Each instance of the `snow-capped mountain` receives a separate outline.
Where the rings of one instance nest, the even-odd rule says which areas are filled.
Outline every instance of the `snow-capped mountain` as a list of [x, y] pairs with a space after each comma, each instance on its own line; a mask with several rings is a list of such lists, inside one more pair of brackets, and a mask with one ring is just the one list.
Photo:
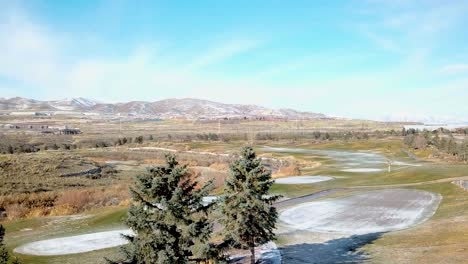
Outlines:
[[382, 118], [375, 118], [378, 120], [389, 122], [418, 122], [426, 124], [468, 124], [468, 116], [464, 117], [451, 116], [441, 115], [430, 115], [414, 113], [410, 114], [400, 113], [394, 113], [396, 114], [389, 115]]
[[77, 110], [82, 110], [86, 111], [87, 109], [91, 108], [97, 104], [99, 102], [80, 97], [77, 98], [69, 98], [62, 100], [57, 101], [53, 101], [47, 102], [54, 108], [60, 110], [72, 111]]
[[89, 112], [105, 114], [115, 114], [119, 113], [123, 114], [144, 115], [165, 118], [184, 118], [188, 119], [211, 118], [253, 118], [270, 117], [274, 118], [295, 119], [310, 119], [325, 118], [326, 116], [318, 113], [302, 112], [290, 109], [272, 109], [255, 105], [227, 104], [205, 100], [188, 98], [184, 99], [167, 99], [153, 102], [139, 101], [135, 101], [120, 103], [103, 103], [83, 98], [75, 98], [52, 101], [41, 101], [30, 99], [16, 97], [9, 99], [0, 99], [0, 110], [21, 111], [32, 111], [36, 110], [45, 111], [62, 111]]

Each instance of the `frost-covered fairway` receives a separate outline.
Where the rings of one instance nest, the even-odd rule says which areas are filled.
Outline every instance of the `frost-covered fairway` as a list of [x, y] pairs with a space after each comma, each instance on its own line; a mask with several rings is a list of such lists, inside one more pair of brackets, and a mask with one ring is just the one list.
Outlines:
[[81, 253], [101, 249], [114, 247], [126, 244], [128, 242], [120, 235], [122, 234], [129, 235], [133, 233], [127, 229], [118, 230], [81, 235], [59, 238], [38, 241], [26, 244], [16, 248], [14, 251], [21, 254], [41, 256], [66, 255], [69, 254]]
[[326, 181], [334, 179], [332, 178], [334, 177], [324, 176], [290, 176], [290, 177], [275, 179], [275, 183], [278, 184], [309, 184]]
[[361, 172], [359, 173], [365, 172], [363, 173], [368, 172], [377, 172], [382, 171], [382, 169], [376, 168], [350, 168], [348, 169], [343, 169], [340, 171], [347, 172]]
[[[119, 246], [129, 242], [121, 236], [123, 235], [131, 235], [135, 233], [128, 229], [121, 229], [123, 230], [118, 230], [81, 235], [38, 241], [26, 244], [16, 248], [14, 252], [27, 255], [44, 256], [51, 256], [66, 255], [86, 252]], [[262, 263], [277, 264], [281, 264], [281, 255], [275, 243], [273, 242], [269, 242], [257, 248], [256, 247], [257, 259], [262, 261]]]
[[389, 231], [403, 229], [420, 223], [432, 216], [437, 208], [441, 198], [440, 195], [424, 191], [404, 189], [388, 189], [386, 190], [372, 191], [340, 198], [330, 199], [306, 203], [295, 206], [284, 211], [280, 215], [280, 220], [292, 228], [296, 229], [313, 231], [318, 232], [333, 232], [345, 234], [364, 234]]
[[383, 154], [378, 152], [350, 151], [339, 150], [319, 149], [289, 148], [276, 147], [263, 147], [262, 150], [267, 152], [286, 153], [295, 153], [311, 155], [316, 155], [326, 157], [337, 162], [330, 166], [343, 172], [358, 173], [375, 173], [383, 171], [387, 169], [390, 162], [393, 168], [400, 169], [407, 167], [422, 166], [421, 164], [410, 163], [401, 161], [387, 159]]

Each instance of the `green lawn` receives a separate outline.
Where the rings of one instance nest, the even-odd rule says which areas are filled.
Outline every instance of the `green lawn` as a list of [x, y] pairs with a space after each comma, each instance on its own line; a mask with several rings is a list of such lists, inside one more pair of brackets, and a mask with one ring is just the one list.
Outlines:
[[[35, 218], [4, 223], [6, 230], [6, 243], [10, 251], [20, 245], [30, 242], [47, 239], [96, 232], [124, 228], [123, 221], [125, 219], [127, 210], [122, 208], [108, 208], [97, 211], [90, 212], [82, 218], [75, 220], [66, 220], [66, 217], [51, 217]], [[101, 263], [104, 256], [116, 256], [118, 249], [115, 248], [111, 249], [106, 249], [75, 255], [58, 256], [50, 257], [29, 256], [16, 254], [23, 264], [34, 263]]]

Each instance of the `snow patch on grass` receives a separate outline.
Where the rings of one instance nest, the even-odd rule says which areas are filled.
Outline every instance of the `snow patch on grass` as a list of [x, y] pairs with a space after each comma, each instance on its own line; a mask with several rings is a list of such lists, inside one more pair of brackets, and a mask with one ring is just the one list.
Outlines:
[[37, 241], [20, 246], [14, 249], [14, 252], [21, 254], [28, 255], [45, 256], [64, 255], [80, 253], [114, 247], [126, 244], [127, 240], [122, 237], [122, 234], [127, 235], [133, 235], [132, 231], [128, 229], [121, 230], [117, 230], [104, 232], [93, 233], [82, 235], [73, 236]]
[[424, 191], [401, 189], [391, 189], [387, 190], [372, 191], [340, 198], [330, 199], [306, 203], [298, 205], [284, 211], [280, 215], [280, 220], [285, 223], [293, 229], [306, 230], [317, 232], [333, 232], [345, 234], [364, 234], [397, 230], [404, 229], [422, 222], [426, 220], [432, 216], [437, 208], [441, 199], [440, 195]]
[[324, 176], [289, 176], [291, 177], [281, 178], [275, 179], [275, 183], [278, 184], [309, 184], [326, 181], [334, 179], [332, 178], [334, 177]]
[[259, 255], [260, 262], [257, 258], [257, 260], [261, 263], [266, 264], [280, 264], [282, 263], [282, 259], [280, 251], [277, 247], [277, 245], [273, 242], [271, 241], [259, 247], [256, 251], [258, 251], [257, 256]]
[[349, 168], [347, 169], [343, 169], [340, 171], [347, 172], [379, 172], [383, 170], [379, 168]]

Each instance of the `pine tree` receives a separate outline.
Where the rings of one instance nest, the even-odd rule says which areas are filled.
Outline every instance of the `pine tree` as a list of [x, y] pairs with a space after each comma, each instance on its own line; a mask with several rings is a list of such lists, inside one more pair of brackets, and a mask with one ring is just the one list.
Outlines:
[[467, 160], [468, 162], [468, 139], [465, 139], [462, 143], [461, 147], [462, 149], [461, 153], [462, 159], [462, 161], [466, 162]]
[[448, 145], [448, 141], [446, 137], [442, 137], [440, 141], [440, 143], [438, 149], [441, 151], [445, 152], [449, 151], [447, 149]]
[[457, 145], [456, 140], [452, 137], [451, 137], [448, 142], [447, 151], [450, 154], [454, 156], [456, 156], [457, 152]]
[[225, 241], [230, 241], [231, 246], [238, 248], [250, 249], [251, 255], [251, 263], [255, 263], [255, 247], [268, 242], [275, 238], [274, 230], [278, 216], [276, 209], [272, 205], [280, 196], [268, 196], [270, 188], [274, 182], [271, 178], [271, 172], [265, 168], [251, 147], [246, 147], [241, 150], [241, 157], [230, 165], [230, 174], [225, 183], [223, 195], [220, 200], [221, 213], [222, 215], [220, 222], [224, 227]]
[[1, 224], [0, 227], [0, 264], [4, 264], [8, 263], [9, 258], [9, 254], [4, 244], [4, 240], [5, 230], [3, 226]]
[[212, 254], [210, 245], [208, 241], [212, 232], [212, 225], [208, 220], [208, 212], [210, 205], [203, 205], [202, 198], [207, 195], [212, 183], [205, 185], [198, 189], [197, 182], [190, 179], [186, 166], [180, 166], [174, 155], [166, 155], [166, 165], [149, 168], [146, 174], [138, 176], [135, 185], [131, 190], [134, 203], [129, 210], [126, 224], [135, 232], [135, 236], [126, 236], [130, 243], [121, 249], [126, 258], [122, 261], [110, 263], [128, 263], [149, 264], [157, 263], [172, 264], [187, 263], [192, 259], [206, 260], [208, 254]]
[[432, 142], [432, 146], [433, 144], [437, 149], [440, 145], [440, 139], [438, 133], [436, 133], [434, 137], [433, 137], [431, 141]]
[[9, 154], [13, 154], [14, 152], [14, 150], [12, 146], [10, 145], [9, 144], [7, 153]]

